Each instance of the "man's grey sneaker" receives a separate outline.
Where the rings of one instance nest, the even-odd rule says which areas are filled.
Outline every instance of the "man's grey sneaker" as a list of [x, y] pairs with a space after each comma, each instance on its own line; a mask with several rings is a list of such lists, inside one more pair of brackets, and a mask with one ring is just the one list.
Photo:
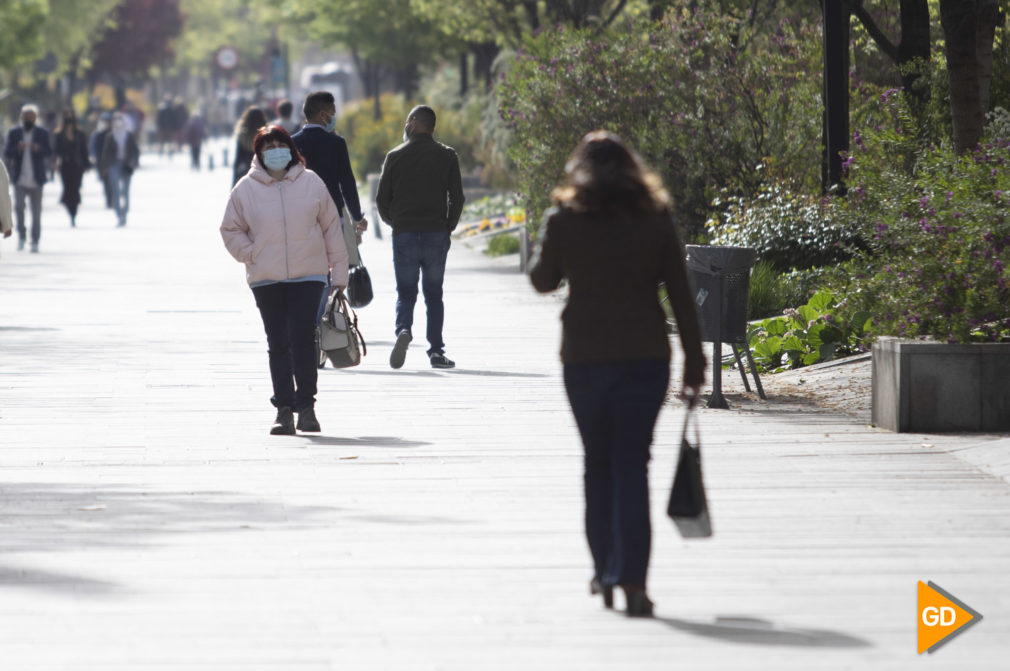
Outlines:
[[270, 431], [270, 435], [295, 435], [295, 427], [292, 409], [288, 407], [283, 407], [278, 409], [277, 417]]
[[320, 432], [321, 428], [312, 408], [306, 408], [299, 411], [298, 412], [297, 430], [305, 432]]
[[393, 349], [390, 355], [390, 366], [394, 369], [398, 369], [402, 367], [404, 363], [407, 350], [412, 338], [408, 331], [402, 330], [397, 335]]
[[434, 353], [430, 355], [430, 363], [433, 368], [445, 369], [455, 368], [455, 362], [449, 359], [443, 353]]

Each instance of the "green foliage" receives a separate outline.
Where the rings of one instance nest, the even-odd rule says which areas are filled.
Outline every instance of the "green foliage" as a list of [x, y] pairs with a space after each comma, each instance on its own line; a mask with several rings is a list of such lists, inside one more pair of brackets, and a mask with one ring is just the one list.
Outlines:
[[10, 67], [30, 62], [44, 55], [43, 30], [49, 9], [47, 0], [11, 0], [0, 4], [0, 26], [2, 26], [4, 48], [0, 49], [0, 67]]
[[755, 362], [761, 372], [778, 372], [782, 370], [797, 368], [865, 351], [868, 328], [873, 320], [868, 312], [857, 312], [850, 315], [837, 306], [834, 296], [825, 292], [815, 294], [804, 306], [787, 310], [785, 316], [770, 318], [752, 326], [749, 332], [748, 338]]
[[[402, 142], [403, 129], [406, 118], [415, 103], [395, 94], [383, 94], [380, 98], [381, 119], [375, 120], [371, 100], [363, 100], [346, 106], [343, 113], [337, 122], [337, 130], [347, 141], [354, 175], [360, 180], [365, 179], [368, 173], [380, 171], [386, 154]], [[472, 103], [464, 104], [457, 108], [444, 108], [433, 102], [437, 117], [435, 139], [454, 148], [459, 156], [461, 170], [465, 173], [472, 171], [477, 164], [476, 155], [480, 140], [480, 109]]]
[[345, 106], [343, 115], [338, 119], [336, 131], [347, 139], [352, 169], [357, 179], [364, 180], [368, 173], [380, 171], [387, 152], [402, 143], [403, 125], [411, 106], [399, 95], [385, 94], [380, 97], [381, 116], [377, 121], [374, 117], [371, 100], [365, 100]]
[[519, 253], [520, 245], [518, 237], [514, 234], [502, 234], [490, 238], [485, 254], [495, 257]]
[[781, 275], [769, 261], [758, 261], [752, 269], [749, 280], [748, 311], [748, 319], [754, 319], [766, 317], [780, 313], [784, 306], [782, 301], [784, 291]]
[[672, 11], [662, 23], [626, 23], [605, 37], [595, 31], [566, 29], [547, 30], [525, 44], [497, 88], [501, 115], [514, 134], [511, 155], [516, 164], [517, 190], [524, 195], [532, 223], [540, 221], [552, 188], [561, 180], [566, 156], [586, 132], [603, 127], [625, 137], [662, 176], [676, 201], [677, 216], [694, 235], [709, 217], [710, 204], [721, 188], [730, 187], [740, 194], [750, 194], [772, 179], [813, 188], [819, 183], [819, 165], [809, 157], [820, 155], [820, 28], [812, 23], [783, 21], [773, 31], [756, 32], [743, 16], [709, 10], [705, 1], [695, 10]]
[[849, 304], [875, 314], [874, 333], [908, 337], [929, 336], [948, 342], [1010, 340], [1010, 287], [1005, 268], [1010, 264], [1010, 138], [992, 136], [992, 129], [1010, 126], [1010, 118], [996, 119], [986, 140], [973, 151], [960, 158], [948, 144], [923, 146], [917, 139], [917, 125], [896, 90], [882, 96], [881, 109], [888, 121], [855, 135], [851, 154], [846, 160], [849, 196], [831, 200], [829, 213], [840, 225], [859, 230], [868, 248], [852, 261], [855, 271], [847, 282], [846, 296]]
[[712, 244], [756, 248], [760, 259], [768, 261], [778, 270], [802, 269], [833, 264], [851, 257], [859, 242], [858, 234], [852, 228], [824, 216], [821, 198], [797, 193], [776, 183], [762, 188], [752, 197], [730, 197], [725, 200], [715, 200], [714, 206], [721, 209], [705, 224], [711, 235]]

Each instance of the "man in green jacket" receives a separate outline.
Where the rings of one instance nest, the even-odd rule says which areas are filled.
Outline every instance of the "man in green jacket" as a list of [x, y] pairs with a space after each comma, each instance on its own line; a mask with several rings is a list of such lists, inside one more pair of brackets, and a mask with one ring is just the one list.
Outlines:
[[411, 331], [419, 278], [427, 312], [428, 357], [432, 368], [452, 368], [456, 364], [446, 357], [442, 332], [444, 320], [443, 281], [451, 233], [458, 224], [464, 201], [458, 157], [453, 149], [434, 140], [436, 113], [428, 106], [417, 106], [409, 113], [404, 129], [404, 143], [389, 152], [385, 158], [376, 197], [377, 213], [393, 228], [393, 250], [397, 295], [395, 328], [396, 341], [389, 361], [394, 370], [402, 367], [412, 335]]

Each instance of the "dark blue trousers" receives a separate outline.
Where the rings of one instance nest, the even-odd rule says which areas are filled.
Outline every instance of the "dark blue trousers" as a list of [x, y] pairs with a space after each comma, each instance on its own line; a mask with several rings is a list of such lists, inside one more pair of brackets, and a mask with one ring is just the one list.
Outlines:
[[444, 354], [443, 328], [444, 320], [443, 285], [447, 256], [451, 244], [450, 233], [441, 231], [394, 233], [393, 238], [393, 256], [397, 295], [395, 333], [412, 330], [414, 309], [417, 298], [419, 277], [426, 308], [426, 334], [429, 345], [428, 355], [435, 353]]
[[276, 408], [288, 407], [298, 411], [313, 408], [317, 391], [318, 364], [315, 342], [316, 313], [325, 284], [315, 281], [278, 283], [255, 288], [253, 292], [263, 321], [268, 343], [270, 370], [274, 394], [271, 401]]
[[597, 578], [605, 585], [624, 584], [645, 588], [651, 543], [648, 479], [648, 465], [654, 426], [667, 391], [669, 380], [669, 362], [660, 360], [567, 364], [564, 368], [564, 381], [572, 409], [583, 441], [585, 453], [585, 518], [586, 532]]

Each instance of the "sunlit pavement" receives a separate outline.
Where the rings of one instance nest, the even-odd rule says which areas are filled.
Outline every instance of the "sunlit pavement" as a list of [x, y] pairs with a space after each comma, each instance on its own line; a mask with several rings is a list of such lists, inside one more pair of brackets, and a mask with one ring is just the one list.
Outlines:
[[[682, 417], [674, 407], [664, 413], [657, 431], [652, 469], [654, 542], [649, 586], [659, 614], [654, 621], [631, 621], [588, 597], [589, 561], [582, 534], [581, 450], [561, 384], [558, 357], [560, 297], [536, 297], [510, 260], [493, 260], [454, 242], [445, 286], [447, 354], [459, 363], [455, 371], [430, 370], [418, 336], [401, 371], [389, 370], [394, 298], [388, 228], [380, 241], [369, 232], [362, 252], [376, 287], [376, 300], [359, 314], [369, 353], [359, 369], [322, 371], [317, 409], [322, 435], [268, 436], [272, 416], [264, 334], [241, 268], [225, 253], [217, 229], [231, 180], [215, 147], [216, 171], [190, 172], [188, 158], [146, 155], [134, 181], [129, 224], [118, 230], [90, 173], [76, 230], [58, 203], [60, 184], [46, 185], [41, 254], [17, 253], [13, 237], [0, 244], [0, 670], [81, 669], [455, 669], [798, 669], [1001, 669], [1010, 648], [1010, 484], [1005, 480], [1008, 442], [1000, 437], [896, 435], [860, 425], [847, 416], [776, 403], [700, 413], [706, 474], [716, 535], [705, 541], [682, 541], [663, 514]], [[928, 659], [916, 659], [916, 581], [932, 580], [980, 611], [986, 619]], [[985, 470], [972, 465], [953, 451], [994, 454]], [[418, 306], [416, 333], [423, 333], [424, 309]]]

